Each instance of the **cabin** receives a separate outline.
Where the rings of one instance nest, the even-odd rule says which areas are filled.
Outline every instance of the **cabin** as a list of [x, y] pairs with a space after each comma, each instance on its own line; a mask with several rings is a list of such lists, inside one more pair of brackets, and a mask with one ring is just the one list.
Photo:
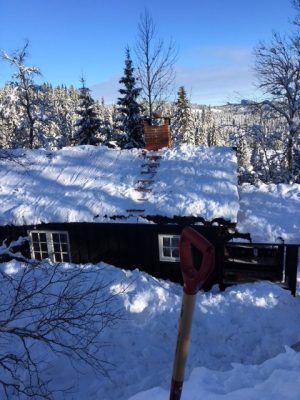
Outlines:
[[1, 164], [0, 189], [1, 212], [0, 217], [0, 240], [12, 241], [21, 236], [28, 236], [31, 242], [22, 252], [36, 259], [51, 258], [54, 262], [69, 261], [77, 263], [95, 263], [102, 261], [124, 268], [139, 268], [156, 276], [181, 281], [178, 246], [180, 233], [185, 226], [193, 226], [217, 246], [221, 246], [228, 237], [228, 229], [235, 226], [239, 205], [235, 151], [229, 148], [202, 148], [186, 145], [156, 150], [135, 149], [122, 151], [103, 147], [85, 146], [71, 147], [52, 152], [41, 149], [13, 151], [15, 159]]
[[[236, 281], [250, 281], [254, 279], [267, 279], [275, 281], [288, 280], [288, 288], [295, 292], [297, 267], [298, 247], [287, 247], [276, 244], [256, 245], [250, 242], [240, 244], [229, 240], [239, 235], [235, 230], [239, 208], [239, 197], [237, 184], [237, 161], [234, 149], [222, 147], [216, 148], [202, 148], [190, 145], [171, 147], [169, 120], [164, 118], [161, 125], [145, 122], [145, 149], [118, 150], [100, 146], [87, 146], [67, 147], [57, 151], [19, 149], [11, 151], [12, 156], [1, 163], [0, 188], [0, 241], [5, 240], [9, 243], [22, 236], [30, 239], [20, 250], [24, 255], [38, 260], [49, 258], [54, 262], [97, 263], [101, 261], [128, 269], [138, 268], [156, 277], [181, 282], [179, 251], [179, 240], [182, 230], [187, 226], [192, 226], [214, 245], [216, 256], [216, 269], [204, 288], [208, 289], [217, 282], [223, 287]], [[246, 233], [245, 238], [251, 239]]]

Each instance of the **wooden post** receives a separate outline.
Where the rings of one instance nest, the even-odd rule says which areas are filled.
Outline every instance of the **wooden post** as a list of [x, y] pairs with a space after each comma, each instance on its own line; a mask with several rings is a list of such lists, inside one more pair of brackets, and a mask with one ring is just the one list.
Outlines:
[[286, 255], [285, 264], [286, 278], [288, 286], [289, 289], [294, 296], [296, 296], [297, 282], [297, 277], [298, 255], [298, 246], [296, 245], [286, 245]]

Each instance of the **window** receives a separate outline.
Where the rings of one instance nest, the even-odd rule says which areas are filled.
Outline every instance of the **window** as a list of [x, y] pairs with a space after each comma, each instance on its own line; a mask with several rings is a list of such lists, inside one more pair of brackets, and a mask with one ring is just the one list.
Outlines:
[[180, 236], [178, 235], [159, 235], [158, 240], [159, 238], [159, 249], [160, 261], [163, 261], [176, 262], [180, 261], [179, 254], [179, 242]]
[[29, 231], [30, 238], [30, 242], [31, 254], [32, 258], [39, 260], [49, 258], [55, 262], [67, 262], [71, 261], [70, 254], [70, 248], [69, 241], [68, 232], [56, 231]]

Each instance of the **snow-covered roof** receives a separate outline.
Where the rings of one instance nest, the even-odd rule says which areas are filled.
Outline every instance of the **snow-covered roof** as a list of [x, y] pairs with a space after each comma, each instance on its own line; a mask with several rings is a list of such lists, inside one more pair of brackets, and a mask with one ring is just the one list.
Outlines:
[[300, 244], [300, 184], [268, 184], [260, 183], [254, 186], [246, 183], [239, 187], [240, 203], [240, 208], [237, 227], [239, 232], [251, 233], [253, 242], [281, 242], [281, 240], [289, 244]]
[[17, 150], [13, 152], [13, 159], [1, 161], [0, 190], [0, 225], [12, 224], [23, 225], [57, 222], [111, 222], [111, 217], [122, 216], [137, 219], [137, 215], [157, 215], [169, 217], [178, 216], [190, 216], [203, 217], [207, 222], [219, 217], [236, 223], [239, 204], [236, 169], [237, 165], [235, 152], [228, 148], [205, 148], [183, 145], [181, 147], [161, 150], [156, 153], [162, 158], [150, 159], [151, 153], [136, 149], [119, 151], [101, 146], [97, 147], [89, 146], [68, 147], [58, 151], [50, 152], [42, 149], [36, 150]]

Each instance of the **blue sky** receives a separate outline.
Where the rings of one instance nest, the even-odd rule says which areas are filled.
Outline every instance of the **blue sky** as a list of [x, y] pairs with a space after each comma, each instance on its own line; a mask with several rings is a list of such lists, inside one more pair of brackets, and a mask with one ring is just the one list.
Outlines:
[[[119, 80], [122, 75], [124, 62], [124, 50], [127, 45], [134, 47], [138, 22], [141, 14], [146, 6], [156, 24], [159, 36], [167, 41], [172, 37], [179, 48], [179, 57], [176, 65], [177, 73], [176, 88], [184, 84], [192, 101], [203, 104], [223, 104], [229, 101], [238, 101], [242, 98], [257, 96], [253, 86], [253, 47], [261, 40], [270, 40], [272, 31], [289, 32], [292, 28], [289, 22], [295, 13], [289, 0], [213, 0], [209, 1], [197, 0], [154, 0], [148, 1], [136, 0], [0, 0], [0, 49], [10, 52], [21, 47], [27, 38], [30, 43], [30, 54], [28, 64], [40, 67], [44, 81], [60, 84], [79, 86], [80, 75], [84, 74], [88, 86], [92, 88], [95, 97], [103, 97], [108, 104], [118, 96]], [[1, 61], [0, 66], [0, 86], [9, 80], [12, 70]]]

